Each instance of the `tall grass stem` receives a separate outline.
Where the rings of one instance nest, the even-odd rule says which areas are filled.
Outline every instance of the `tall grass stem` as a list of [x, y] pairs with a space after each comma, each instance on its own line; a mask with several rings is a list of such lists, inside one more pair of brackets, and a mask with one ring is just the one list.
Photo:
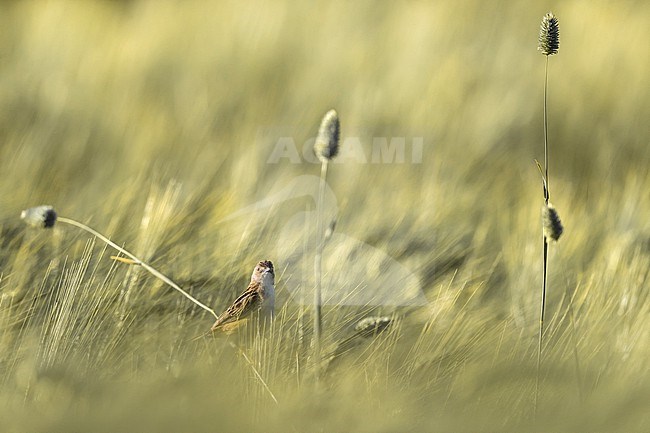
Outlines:
[[321, 173], [318, 196], [317, 211], [317, 227], [318, 245], [316, 251], [314, 267], [315, 282], [314, 303], [314, 347], [315, 363], [317, 372], [316, 377], [320, 375], [322, 332], [322, 258], [324, 247], [324, 236], [323, 227], [324, 211], [323, 207], [326, 182], [329, 162], [325, 159], [321, 164]]
[[548, 148], [548, 112], [547, 108], [549, 56], [557, 54], [559, 47], [559, 22], [552, 12], [548, 12], [542, 19], [540, 28], [538, 49], [545, 55], [543, 110], [544, 147], [544, 170], [543, 174], [544, 196], [544, 206], [542, 238], [543, 244], [543, 252], [542, 287], [539, 326], [534, 405], [535, 416], [537, 415], [540, 389], [540, 374], [543, 352], [544, 323], [548, 278], [548, 251], [549, 235], [554, 240], [558, 239], [562, 232], [561, 224], [556, 212], [550, 207], [549, 153]]

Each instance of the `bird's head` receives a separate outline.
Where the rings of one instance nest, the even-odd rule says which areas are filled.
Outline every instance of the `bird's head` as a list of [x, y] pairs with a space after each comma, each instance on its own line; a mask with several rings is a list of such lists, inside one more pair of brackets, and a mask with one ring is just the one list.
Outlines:
[[272, 261], [265, 260], [258, 263], [254, 269], [251, 279], [255, 281], [260, 281], [266, 276], [268, 279], [269, 275], [272, 279], [274, 276], [274, 267]]

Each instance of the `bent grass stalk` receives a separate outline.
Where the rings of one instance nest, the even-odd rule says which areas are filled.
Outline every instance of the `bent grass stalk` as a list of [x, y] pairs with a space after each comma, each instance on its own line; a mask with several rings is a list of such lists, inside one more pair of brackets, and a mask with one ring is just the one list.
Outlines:
[[142, 267], [154, 276], [164, 282], [177, 291], [193, 303], [211, 314], [216, 318], [219, 318], [215, 311], [192, 296], [184, 290], [168, 277], [163, 274], [125, 249], [121, 247], [107, 237], [86, 225], [73, 219], [62, 217], [58, 217], [51, 206], [40, 206], [23, 211], [21, 216], [27, 224], [47, 228], [52, 227], [56, 221], [74, 226], [83, 230], [89, 233], [131, 259], [133, 263]]

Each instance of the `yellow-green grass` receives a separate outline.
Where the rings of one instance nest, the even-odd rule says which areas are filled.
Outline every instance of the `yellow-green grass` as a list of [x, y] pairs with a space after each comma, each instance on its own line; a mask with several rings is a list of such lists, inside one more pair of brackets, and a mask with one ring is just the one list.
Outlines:
[[[650, 8], [643, 2], [568, 1], [553, 8], [545, 2], [261, 2], [3, 3], [0, 7], [0, 353], [0, 431], [622, 431], [648, 431], [650, 311], [647, 289], [650, 260], [650, 149], [647, 39]], [[359, 136], [369, 159], [373, 137], [424, 137], [422, 164], [358, 164], [339, 154], [327, 177], [338, 204], [337, 231], [379, 249], [408, 267], [418, 278], [429, 304], [410, 308], [324, 306], [323, 351], [326, 355], [351, 334], [355, 321], [367, 314], [395, 314], [395, 323], [377, 338], [361, 341], [327, 366], [320, 387], [315, 390], [310, 346], [298, 336], [300, 271], [283, 254], [303, 250], [303, 231], [282, 230], [296, 213], [315, 208], [314, 199], [304, 195], [227, 221], [229, 215], [276, 192], [301, 175], [319, 176], [319, 164], [266, 163], [279, 137], [292, 136], [300, 146], [315, 135], [322, 113], [334, 106], [342, 119], [342, 137]], [[53, 204], [60, 214], [88, 223], [163, 272], [217, 311], [226, 307], [245, 286], [253, 264], [264, 258], [276, 263], [278, 318], [269, 334], [240, 341], [251, 364], [224, 339], [191, 339], [210, 328], [212, 317], [139, 268], [111, 261], [112, 251], [70, 226], [38, 231], [21, 225], [20, 210], [38, 204]], [[540, 274], [539, 267], [540, 185], [533, 158], [541, 159], [543, 58], [536, 49], [539, 18], [551, 8], [562, 24], [562, 52], [549, 63], [549, 116], [553, 198], [566, 229], [561, 242], [552, 246], [544, 356], [537, 421], [533, 421]], [[347, 275], [351, 257], [324, 250], [324, 275]]]

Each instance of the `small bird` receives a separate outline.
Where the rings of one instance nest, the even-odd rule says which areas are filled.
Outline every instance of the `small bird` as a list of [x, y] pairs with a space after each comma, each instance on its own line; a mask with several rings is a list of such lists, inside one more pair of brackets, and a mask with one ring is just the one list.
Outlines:
[[274, 276], [274, 268], [271, 261], [265, 260], [258, 263], [254, 269], [252, 274], [250, 283], [244, 292], [234, 301], [232, 305], [221, 314], [211, 328], [212, 333], [221, 331], [227, 334], [232, 332], [249, 320], [250, 316], [255, 313], [259, 313], [260, 321], [272, 319], [274, 312], [275, 297]]

